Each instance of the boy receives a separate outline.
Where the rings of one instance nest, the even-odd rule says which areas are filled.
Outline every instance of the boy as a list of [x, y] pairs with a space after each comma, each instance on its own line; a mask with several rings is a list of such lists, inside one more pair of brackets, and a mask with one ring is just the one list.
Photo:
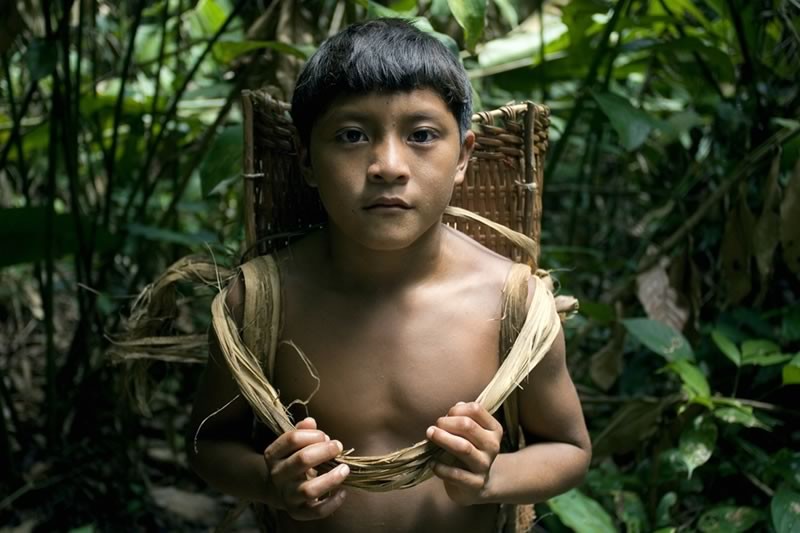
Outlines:
[[[241, 397], [206, 421], [190, 454], [192, 467], [213, 486], [243, 499], [265, 503], [277, 510], [279, 531], [495, 531], [499, 504], [539, 502], [579, 484], [589, 464], [590, 446], [577, 394], [566, 369], [562, 333], [519, 393], [521, 426], [531, 446], [500, 454], [502, 425], [485, 410], [472, 402], [498, 369], [502, 290], [512, 263], [440, 222], [455, 185], [463, 180], [475, 138], [470, 130], [471, 94], [465, 71], [444, 45], [401, 20], [375, 20], [352, 26], [323, 43], [299, 76], [291, 111], [302, 145], [300, 155], [308, 184], [317, 188], [328, 215], [328, 225], [277, 254], [283, 298], [281, 339], [293, 340], [313, 363], [320, 385], [307, 407], [314, 419], [293, 408], [297, 428], [278, 437], [251, 438], [253, 415]], [[424, 436], [447, 452], [448, 459], [434, 466], [435, 477], [407, 490], [376, 494], [342, 486], [349, 472], [345, 464], [321, 475], [315, 468], [351, 447], [359, 455], [379, 455], [410, 445]], [[239, 393], [211, 332], [211, 358], [198, 392], [192, 416], [192, 435], [201, 422]], [[296, 352], [286, 345], [278, 349], [272, 381], [284, 404], [311, 396], [317, 384]], [[237, 279], [229, 292], [227, 306], [241, 327], [245, 286]]]

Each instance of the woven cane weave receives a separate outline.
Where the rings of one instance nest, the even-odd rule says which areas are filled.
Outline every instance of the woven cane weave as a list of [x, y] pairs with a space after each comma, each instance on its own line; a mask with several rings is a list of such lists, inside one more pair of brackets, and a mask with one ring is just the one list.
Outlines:
[[[543, 163], [548, 145], [549, 111], [547, 107], [528, 102], [503, 107], [494, 111], [478, 113], [472, 117], [476, 143], [464, 182], [455, 189], [451, 205], [466, 209], [539, 241], [541, 218], [541, 195], [543, 183]], [[284, 246], [292, 239], [325, 222], [325, 213], [315, 190], [308, 186], [302, 178], [297, 153], [296, 131], [291, 121], [288, 104], [274, 99], [264, 91], [244, 91], [242, 101], [244, 117], [244, 153], [246, 258], [268, 254]], [[446, 216], [445, 222], [503, 256], [519, 261], [524, 255], [506, 239], [482, 225]]]

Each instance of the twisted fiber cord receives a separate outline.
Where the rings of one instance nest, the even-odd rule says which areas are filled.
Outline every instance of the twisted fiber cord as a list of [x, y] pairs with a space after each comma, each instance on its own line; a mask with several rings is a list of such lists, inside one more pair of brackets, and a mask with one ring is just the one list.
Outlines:
[[[534, 278], [536, 288], [522, 328], [510, 352], [494, 377], [477, 398], [477, 402], [493, 414], [548, 352], [561, 327], [552, 293], [543, 278], [547, 274], [539, 270]], [[255, 415], [276, 435], [295, 429], [286, 407], [281, 403], [278, 393], [266, 377], [267, 373], [240, 335], [237, 326], [225, 304], [228, 288], [224, 288], [215, 298], [212, 304], [212, 322], [223, 354], [239, 387], [241, 394], [250, 405]], [[334, 460], [320, 467], [320, 471], [326, 471], [341, 463], [347, 464], [351, 471], [344, 485], [379, 492], [412, 487], [432, 477], [432, 461], [443, 451], [425, 439], [406, 448], [380, 456], [354, 456], [349, 449]], [[259, 341], [268, 343], [254, 346], [269, 346], [274, 353], [278, 330], [276, 321], [279, 316], [279, 280], [277, 267], [270, 256], [250, 263], [264, 265], [266, 275], [260, 276], [262, 286], [256, 290], [268, 290], [271, 308], [265, 310], [273, 326]], [[532, 259], [536, 258], [538, 245], [530, 238], [463, 209], [448, 207], [445, 213], [457, 217], [470, 219], [487, 225], [522, 248]], [[516, 269], [514, 275], [528, 275], [529, 268]]]

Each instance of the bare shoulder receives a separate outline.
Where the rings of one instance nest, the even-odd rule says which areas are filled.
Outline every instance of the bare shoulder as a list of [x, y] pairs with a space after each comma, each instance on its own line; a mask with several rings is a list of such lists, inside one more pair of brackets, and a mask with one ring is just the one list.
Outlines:
[[466, 279], [490, 286], [499, 285], [501, 290], [509, 271], [513, 264], [511, 260], [497, 253], [482, 245], [473, 239], [457, 230], [448, 228], [451, 237], [452, 254], [457, 258], [460, 266], [459, 273], [465, 275]]

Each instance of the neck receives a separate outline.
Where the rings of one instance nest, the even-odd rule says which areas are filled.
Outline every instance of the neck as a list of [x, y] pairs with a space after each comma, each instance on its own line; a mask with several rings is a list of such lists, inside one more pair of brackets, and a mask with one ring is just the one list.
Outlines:
[[326, 251], [330, 265], [329, 272], [339, 286], [351, 290], [368, 292], [397, 290], [410, 287], [439, 276], [446, 269], [446, 245], [449, 236], [445, 226], [440, 223], [436, 223], [409, 247], [397, 250], [377, 250], [369, 249], [345, 237], [334, 227], [330, 226], [326, 229], [328, 246]]

